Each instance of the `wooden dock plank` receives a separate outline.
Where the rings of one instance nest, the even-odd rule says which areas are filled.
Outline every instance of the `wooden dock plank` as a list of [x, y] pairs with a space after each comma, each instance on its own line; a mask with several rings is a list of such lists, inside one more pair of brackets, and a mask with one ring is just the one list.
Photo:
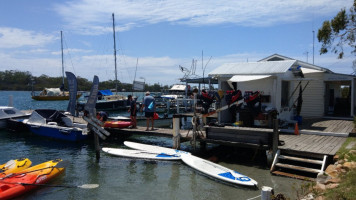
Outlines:
[[329, 149], [330, 147], [334, 148], [335, 144], [334, 146], [334, 141], [338, 140], [337, 139], [337, 137], [332, 137], [334, 136], [329, 137], [325, 136], [326, 140], [322, 141], [324, 142], [320, 144], [320, 148], [316, 151], [314, 152], [319, 153], [320, 153], [324, 152], [328, 154], [329, 154], [330, 150]]
[[306, 148], [305, 151], [310, 152], [312, 152], [316, 145], [317, 146], [319, 145], [321, 140], [323, 140], [325, 136], [316, 135], [318, 136], [313, 138], [316, 138], [312, 141], [314, 142]]
[[298, 135], [294, 141], [293, 140], [294, 145], [292, 149], [295, 150], [299, 149], [303, 149], [304, 148], [307, 137], [304, 135], [299, 135], [299, 137]]
[[[288, 149], [294, 149], [300, 146], [303, 140], [304, 141], [305, 139], [303, 135], [288, 135], [290, 136], [286, 138], [289, 138], [289, 140], [287, 143], [285, 140], [285, 146], [283, 146], [283, 148]], [[281, 135], [280, 136], [281, 138]]]
[[321, 154], [326, 154], [330, 155], [328, 149], [327, 151], [328, 146], [332, 145], [332, 141], [336, 138], [333, 136], [324, 136], [324, 139], [320, 141], [319, 147], [318, 145], [314, 150], [313, 148], [313, 152]]
[[317, 135], [312, 135], [304, 137], [304, 141], [301, 143], [304, 144], [299, 147], [294, 150], [299, 150], [306, 151], [307, 148], [311, 146], [317, 141], [321, 138]]
[[286, 144], [282, 146], [279, 146], [279, 149], [284, 150], [289, 150], [303, 152], [307, 155], [309, 154], [307, 153], [312, 153], [324, 155], [335, 155], [335, 154], [341, 146], [346, 140], [347, 139], [343, 137], [327, 136], [313, 135], [309, 135], [303, 134], [305, 135], [298, 135], [300, 136], [292, 135], [280, 135], [280, 140], [283, 140]]
[[320, 148], [321, 149], [323, 146], [325, 141], [328, 140], [329, 136], [320, 136], [321, 138], [318, 142], [314, 144], [310, 150], [310, 152], [318, 152]]
[[338, 138], [339, 140], [337, 144], [338, 145], [334, 145], [336, 146], [330, 151], [330, 154], [335, 155], [337, 152], [345, 142], [346, 142], [347, 138]]
[[332, 141], [332, 145], [331, 145], [324, 150], [327, 151], [329, 155], [333, 155], [336, 154], [336, 153], [340, 148], [342, 145], [346, 140], [346, 138], [338, 137], [334, 137], [336, 138]]

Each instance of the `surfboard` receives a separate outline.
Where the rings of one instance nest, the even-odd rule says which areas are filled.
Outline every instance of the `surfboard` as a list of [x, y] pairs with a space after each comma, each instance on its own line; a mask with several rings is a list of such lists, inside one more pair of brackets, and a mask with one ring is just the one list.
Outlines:
[[149, 152], [154, 153], [163, 153], [171, 155], [178, 154], [191, 154], [188, 152], [179, 150], [163, 147], [158, 146], [154, 145], [150, 145], [146, 144], [138, 143], [127, 141], [125, 141], [124, 144], [125, 145], [133, 149], [135, 149]]
[[181, 154], [181, 158], [184, 163], [193, 168], [205, 174], [214, 178], [234, 184], [242, 185], [247, 186], [257, 186], [257, 182], [251, 178], [239, 173], [239, 172], [230, 169], [212, 162], [203, 159], [192, 155], [190, 154]]
[[118, 149], [120, 148], [109, 148], [104, 147], [102, 150], [107, 153], [112, 155], [125, 157], [141, 159], [145, 159], [164, 160], [180, 160], [180, 155], [175, 154], [171, 155], [163, 153], [156, 153], [148, 152], [140, 150]]

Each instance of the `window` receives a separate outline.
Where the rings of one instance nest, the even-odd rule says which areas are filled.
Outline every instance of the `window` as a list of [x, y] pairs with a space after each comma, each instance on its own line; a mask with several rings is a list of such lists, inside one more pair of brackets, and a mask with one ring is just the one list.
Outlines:
[[282, 81], [281, 97], [281, 107], [288, 107], [289, 105], [289, 98], [288, 100], [289, 94], [289, 85], [290, 85], [289, 81]]

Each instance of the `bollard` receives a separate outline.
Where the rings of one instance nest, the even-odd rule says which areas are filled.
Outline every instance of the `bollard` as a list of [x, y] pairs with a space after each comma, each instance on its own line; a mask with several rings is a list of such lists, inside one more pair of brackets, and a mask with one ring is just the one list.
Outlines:
[[261, 200], [271, 200], [271, 196], [272, 196], [274, 192], [273, 193], [273, 188], [266, 186], [262, 186], [261, 193]]

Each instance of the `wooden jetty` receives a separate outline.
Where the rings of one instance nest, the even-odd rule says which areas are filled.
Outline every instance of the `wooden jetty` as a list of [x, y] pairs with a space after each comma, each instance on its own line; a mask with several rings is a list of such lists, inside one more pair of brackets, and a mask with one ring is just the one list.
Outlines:
[[[325, 167], [332, 159], [353, 129], [353, 122], [349, 120], [323, 119], [305, 119], [299, 131], [299, 135], [294, 135], [294, 130], [289, 129], [275, 129], [242, 127], [218, 127], [206, 126], [196, 136], [195, 141], [201, 144], [210, 143], [240, 147], [247, 148], [254, 150], [266, 150], [268, 160], [270, 156], [271, 171], [273, 174], [286, 176], [303, 179], [311, 180], [315, 175], [324, 171]], [[146, 135], [172, 138], [174, 148], [179, 147], [180, 141], [192, 141], [194, 138], [194, 130], [187, 130], [156, 128], [152, 131], [145, 131], [146, 127], [138, 127], [138, 129], [121, 129], [117, 130], [107, 129], [108, 131], [116, 134], [131, 135]], [[191, 115], [179, 115], [179, 118]], [[179, 122], [175, 122], [179, 124], [180, 119], [175, 119]], [[297, 173], [302, 172], [303, 176]], [[179, 135], [179, 141], [176, 140]]]
[[[305, 119], [299, 130], [299, 135], [295, 135], [293, 129], [277, 129], [242, 127], [231, 127], [227, 126], [223, 127], [204, 126], [201, 130], [180, 130], [180, 119], [191, 115], [184, 114], [173, 119], [173, 129], [157, 128], [151, 131], [146, 131], [146, 127], [139, 127], [136, 129], [128, 129], [130, 128], [121, 129], [107, 128], [106, 130], [115, 135], [119, 136], [142, 135], [164, 137], [172, 138], [173, 148], [180, 148], [180, 142], [191, 141], [194, 145], [198, 142], [204, 147], [206, 143], [211, 143], [245, 148], [249, 148], [255, 151], [260, 150], [266, 151], [268, 163], [271, 165], [271, 173], [296, 178], [310, 180], [318, 174], [323, 172], [327, 164], [332, 161], [333, 157], [349, 135], [354, 126], [353, 121], [349, 120], [325, 119]], [[81, 121], [78, 118], [73, 121]]]

